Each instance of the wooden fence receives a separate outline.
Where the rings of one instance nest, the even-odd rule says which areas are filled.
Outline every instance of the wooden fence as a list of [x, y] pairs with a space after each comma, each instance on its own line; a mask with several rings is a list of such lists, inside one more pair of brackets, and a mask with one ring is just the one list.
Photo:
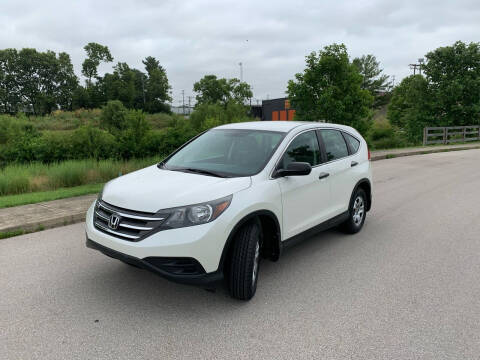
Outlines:
[[479, 141], [480, 139], [480, 126], [460, 126], [456, 127], [428, 127], [424, 128], [423, 139], [423, 145], [434, 144], [446, 144], [458, 142]]

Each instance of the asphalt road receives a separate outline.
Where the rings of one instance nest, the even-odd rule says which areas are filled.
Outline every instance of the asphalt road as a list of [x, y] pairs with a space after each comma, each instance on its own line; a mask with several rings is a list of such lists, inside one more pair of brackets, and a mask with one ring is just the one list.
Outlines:
[[123, 264], [84, 247], [83, 223], [0, 241], [0, 359], [157, 359], [182, 358], [317, 359], [480, 359], [480, 149], [392, 159], [374, 163], [374, 205], [360, 234], [348, 236], [332, 230], [310, 239], [287, 251], [278, 263], [262, 262], [256, 297], [248, 303], [232, 300], [224, 290], [211, 293], [196, 288], [174, 284], [152, 274]]

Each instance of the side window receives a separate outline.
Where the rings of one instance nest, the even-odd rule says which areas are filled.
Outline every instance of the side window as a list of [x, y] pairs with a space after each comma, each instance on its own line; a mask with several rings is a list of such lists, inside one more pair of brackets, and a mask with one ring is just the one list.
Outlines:
[[356, 153], [357, 152], [361, 142], [354, 137], [346, 133], [344, 133], [344, 135], [352, 151], [352, 153]]
[[315, 131], [309, 131], [299, 135], [291, 142], [283, 156], [279, 164], [279, 168], [286, 169], [289, 163], [293, 162], [308, 162], [312, 167], [321, 163], [320, 152], [317, 137]]
[[327, 161], [330, 161], [342, 158], [348, 156], [348, 149], [344, 139], [340, 131], [334, 130], [321, 130], [320, 133], [324, 143], [327, 159]]

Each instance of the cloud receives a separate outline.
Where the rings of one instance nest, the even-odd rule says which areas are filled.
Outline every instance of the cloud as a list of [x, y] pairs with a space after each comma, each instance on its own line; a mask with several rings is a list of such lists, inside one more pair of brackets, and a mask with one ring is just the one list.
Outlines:
[[[193, 83], [204, 75], [212, 73], [222, 77], [240, 77], [239, 62], [244, 64], [244, 79], [253, 86], [255, 97], [260, 98], [283, 96], [288, 80], [304, 69], [304, 56], [334, 42], [346, 44], [352, 57], [370, 53], [375, 55], [388, 74], [395, 75], [397, 80], [411, 73], [407, 65], [437, 47], [452, 44], [455, 40], [479, 41], [480, 27], [480, 4], [474, 0], [445, 1], [416, 1], [410, 0], [398, 2], [375, 0], [322, 1], [318, 0], [280, 1], [259, 1], [245, 0], [241, 2], [228, 0], [166, 1], [143, 0], [91, 1], [51, 1], [3, 0], [0, 6], [0, 43], [2, 47], [32, 47], [42, 50], [65, 51], [71, 54], [78, 75], [84, 58], [83, 45], [92, 41], [109, 46], [116, 62], [121, 61], [142, 69], [141, 60], [147, 56], [155, 56], [167, 70], [176, 103], [180, 100], [181, 89], [192, 95]], [[110, 71], [112, 64], [101, 66], [100, 71]]]

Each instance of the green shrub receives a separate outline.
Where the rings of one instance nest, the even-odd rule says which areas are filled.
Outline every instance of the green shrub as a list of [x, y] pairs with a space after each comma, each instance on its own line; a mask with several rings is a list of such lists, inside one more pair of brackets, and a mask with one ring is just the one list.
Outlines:
[[246, 121], [250, 121], [253, 119], [248, 116], [247, 107], [241, 104], [234, 102], [230, 102], [225, 106], [218, 104], [211, 104], [207, 103], [198, 105], [190, 116], [191, 123], [194, 129], [205, 130], [211, 127], [212, 123], [216, 126], [224, 124]]
[[367, 141], [373, 149], [381, 149], [398, 148], [408, 146], [408, 143], [403, 133], [397, 129], [392, 126], [388, 121], [379, 121], [374, 123], [370, 129], [367, 137]]
[[111, 132], [114, 132], [125, 129], [127, 126], [127, 110], [124, 106], [122, 102], [118, 100], [112, 100], [107, 103], [102, 109], [101, 122], [101, 126]]
[[172, 126], [175, 119], [182, 117], [180, 115], [172, 114], [161, 113], [157, 113], [155, 114], [147, 114], [145, 115], [147, 120], [153, 128], [157, 129], [161, 129], [170, 126]]
[[25, 130], [29, 125], [27, 121], [23, 118], [18, 118], [8, 115], [0, 115], [0, 145], [5, 144], [14, 140], [22, 135]]
[[49, 131], [43, 133], [43, 135], [35, 138], [30, 145], [32, 150], [31, 154], [31, 158], [26, 159], [26, 161], [56, 162], [67, 160], [72, 158], [72, 141], [74, 138], [70, 131]]
[[120, 158], [128, 159], [134, 157], [140, 157], [144, 156], [142, 149], [142, 143], [146, 135], [150, 129], [150, 123], [147, 121], [143, 112], [136, 110], [129, 110], [126, 115], [126, 122], [127, 126], [126, 130], [118, 134], [120, 154], [119, 152]]
[[145, 114], [140, 111], [128, 110], [118, 101], [110, 101], [103, 109], [85, 110], [80, 109], [73, 112], [56, 111], [45, 117], [27, 117], [23, 114], [0, 116], [0, 167], [13, 163], [26, 163], [35, 162], [52, 163], [78, 159], [129, 159], [170, 153], [199, 133], [209, 128], [227, 123], [252, 120], [247, 115], [245, 106], [232, 102], [226, 105], [205, 104], [198, 107], [189, 119], [179, 115], [157, 114]]
[[71, 143], [71, 151], [70, 158], [77, 159], [93, 158], [98, 159], [106, 159], [115, 157], [117, 154], [117, 149], [118, 145], [115, 136], [106, 131], [100, 129], [89, 125], [80, 128], [74, 131], [70, 141]]

